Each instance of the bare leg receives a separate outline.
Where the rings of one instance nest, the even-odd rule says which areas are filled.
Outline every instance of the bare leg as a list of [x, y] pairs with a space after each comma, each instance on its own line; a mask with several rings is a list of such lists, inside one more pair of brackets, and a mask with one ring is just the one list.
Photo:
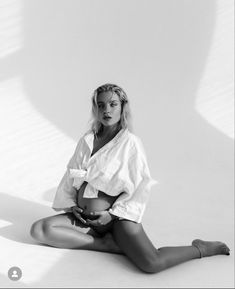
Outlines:
[[[155, 273], [176, 265], [196, 258], [200, 258], [201, 256], [199, 248], [193, 245], [191, 246], [165, 247], [156, 249], [151, 242], [144, 231], [142, 225], [140, 224], [125, 220], [119, 220], [114, 223], [113, 229], [113, 233], [114, 239], [120, 248], [129, 259], [139, 268], [145, 272], [150, 273]], [[208, 248], [214, 247], [213, 255], [220, 254], [226, 254], [225, 251], [221, 251], [218, 246], [217, 242], [208, 242]]]
[[52, 246], [61, 248], [93, 250], [98, 251], [114, 253], [120, 253], [120, 249], [115, 243], [113, 239], [110, 234], [102, 236], [100, 235], [90, 228], [86, 226], [76, 219], [70, 213], [66, 213], [45, 218], [38, 221], [33, 224], [30, 232], [32, 237], [38, 241], [45, 244]]

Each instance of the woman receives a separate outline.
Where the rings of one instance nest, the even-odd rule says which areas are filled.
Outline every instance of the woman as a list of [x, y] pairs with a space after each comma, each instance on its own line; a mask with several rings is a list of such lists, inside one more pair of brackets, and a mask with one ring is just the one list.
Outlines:
[[194, 240], [190, 246], [155, 248], [145, 233], [141, 223], [151, 186], [157, 182], [151, 178], [143, 146], [139, 138], [130, 132], [130, 120], [129, 101], [123, 89], [113, 84], [105, 84], [95, 90], [92, 100], [92, 110], [93, 120], [92, 127], [79, 141], [75, 151], [67, 166], [67, 170], [58, 187], [52, 207], [57, 211], [63, 210], [65, 213], [55, 215], [36, 221], [31, 228], [31, 236], [40, 242], [51, 246], [64, 248], [94, 250], [107, 252], [124, 254], [139, 268], [144, 272], [155, 273], [189, 260], [220, 254], [229, 255], [229, 248], [222, 242], [203, 241], [198, 239]]

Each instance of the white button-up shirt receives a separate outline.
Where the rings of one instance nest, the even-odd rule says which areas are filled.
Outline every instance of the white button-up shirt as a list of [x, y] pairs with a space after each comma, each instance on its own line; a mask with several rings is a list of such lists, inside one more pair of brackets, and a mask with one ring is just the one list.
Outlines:
[[141, 140], [127, 129], [121, 129], [114, 138], [97, 151], [92, 157], [91, 155], [93, 148], [94, 132], [88, 131], [79, 141], [75, 151], [67, 166], [67, 170], [58, 187], [56, 193], [52, 207], [55, 211], [63, 210], [67, 212], [70, 211], [70, 208], [77, 205], [77, 191], [85, 180], [88, 183], [85, 189], [83, 198], [97, 198], [99, 190], [111, 196], [116, 196], [120, 195], [113, 204], [109, 211], [113, 215], [140, 223], [142, 219], [143, 215], [152, 185], [159, 183], [153, 179], [150, 175], [145, 152]]

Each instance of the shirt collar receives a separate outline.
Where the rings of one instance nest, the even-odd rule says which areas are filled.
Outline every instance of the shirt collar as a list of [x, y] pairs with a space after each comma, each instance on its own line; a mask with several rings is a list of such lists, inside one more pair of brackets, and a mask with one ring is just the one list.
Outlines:
[[[105, 146], [109, 147], [117, 142], [123, 137], [127, 134], [128, 129], [126, 128], [122, 128], [111, 141], [108, 142]], [[91, 152], [93, 149], [94, 133], [92, 130], [88, 131], [87, 133], [84, 137], [84, 139], [88, 146]]]

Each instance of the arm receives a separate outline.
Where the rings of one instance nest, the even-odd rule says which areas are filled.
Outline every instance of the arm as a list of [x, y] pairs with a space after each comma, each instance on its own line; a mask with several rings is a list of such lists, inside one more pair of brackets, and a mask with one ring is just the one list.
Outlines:
[[66, 212], [70, 212], [72, 211], [71, 208], [72, 207], [77, 205], [76, 200], [77, 191], [76, 190], [72, 185], [73, 184], [73, 180], [70, 178], [69, 177], [69, 173], [68, 169], [67, 169], [57, 189], [55, 197], [53, 203], [52, 207], [55, 211], [59, 211], [63, 210]]
[[114, 203], [112, 207], [109, 210], [110, 214], [140, 223], [142, 219], [150, 193], [152, 185], [158, 183], [151, 177], [145, 153], [143, 147], [141, 143], [136, 143], [134, 147], [134, 152], [130, 158], [124, 161], [123, 167], [122, 169], [124, 173], [125, 179], [123, 179], [124, 184], [123, 188], [123, 192]]
[[74, 153], [67, 165], [67, 169], [62, 179], [59, 184], [58, 188], [57, 188], [55, 197], [53, 203], [52, 207], [55, 211], [59, 211], [63, 210], [66, 212], [72, 212], [72, 211], [71, 207], [76, 206], [77, 206], [77, 191], [73, 186], [73, 180], [70, 176], [69, 168], [76, 168], [77, 166], [77, 156], [80, 151], [81, 153], [82, 147], [82, 139], [80, 139], [77, 145]]

